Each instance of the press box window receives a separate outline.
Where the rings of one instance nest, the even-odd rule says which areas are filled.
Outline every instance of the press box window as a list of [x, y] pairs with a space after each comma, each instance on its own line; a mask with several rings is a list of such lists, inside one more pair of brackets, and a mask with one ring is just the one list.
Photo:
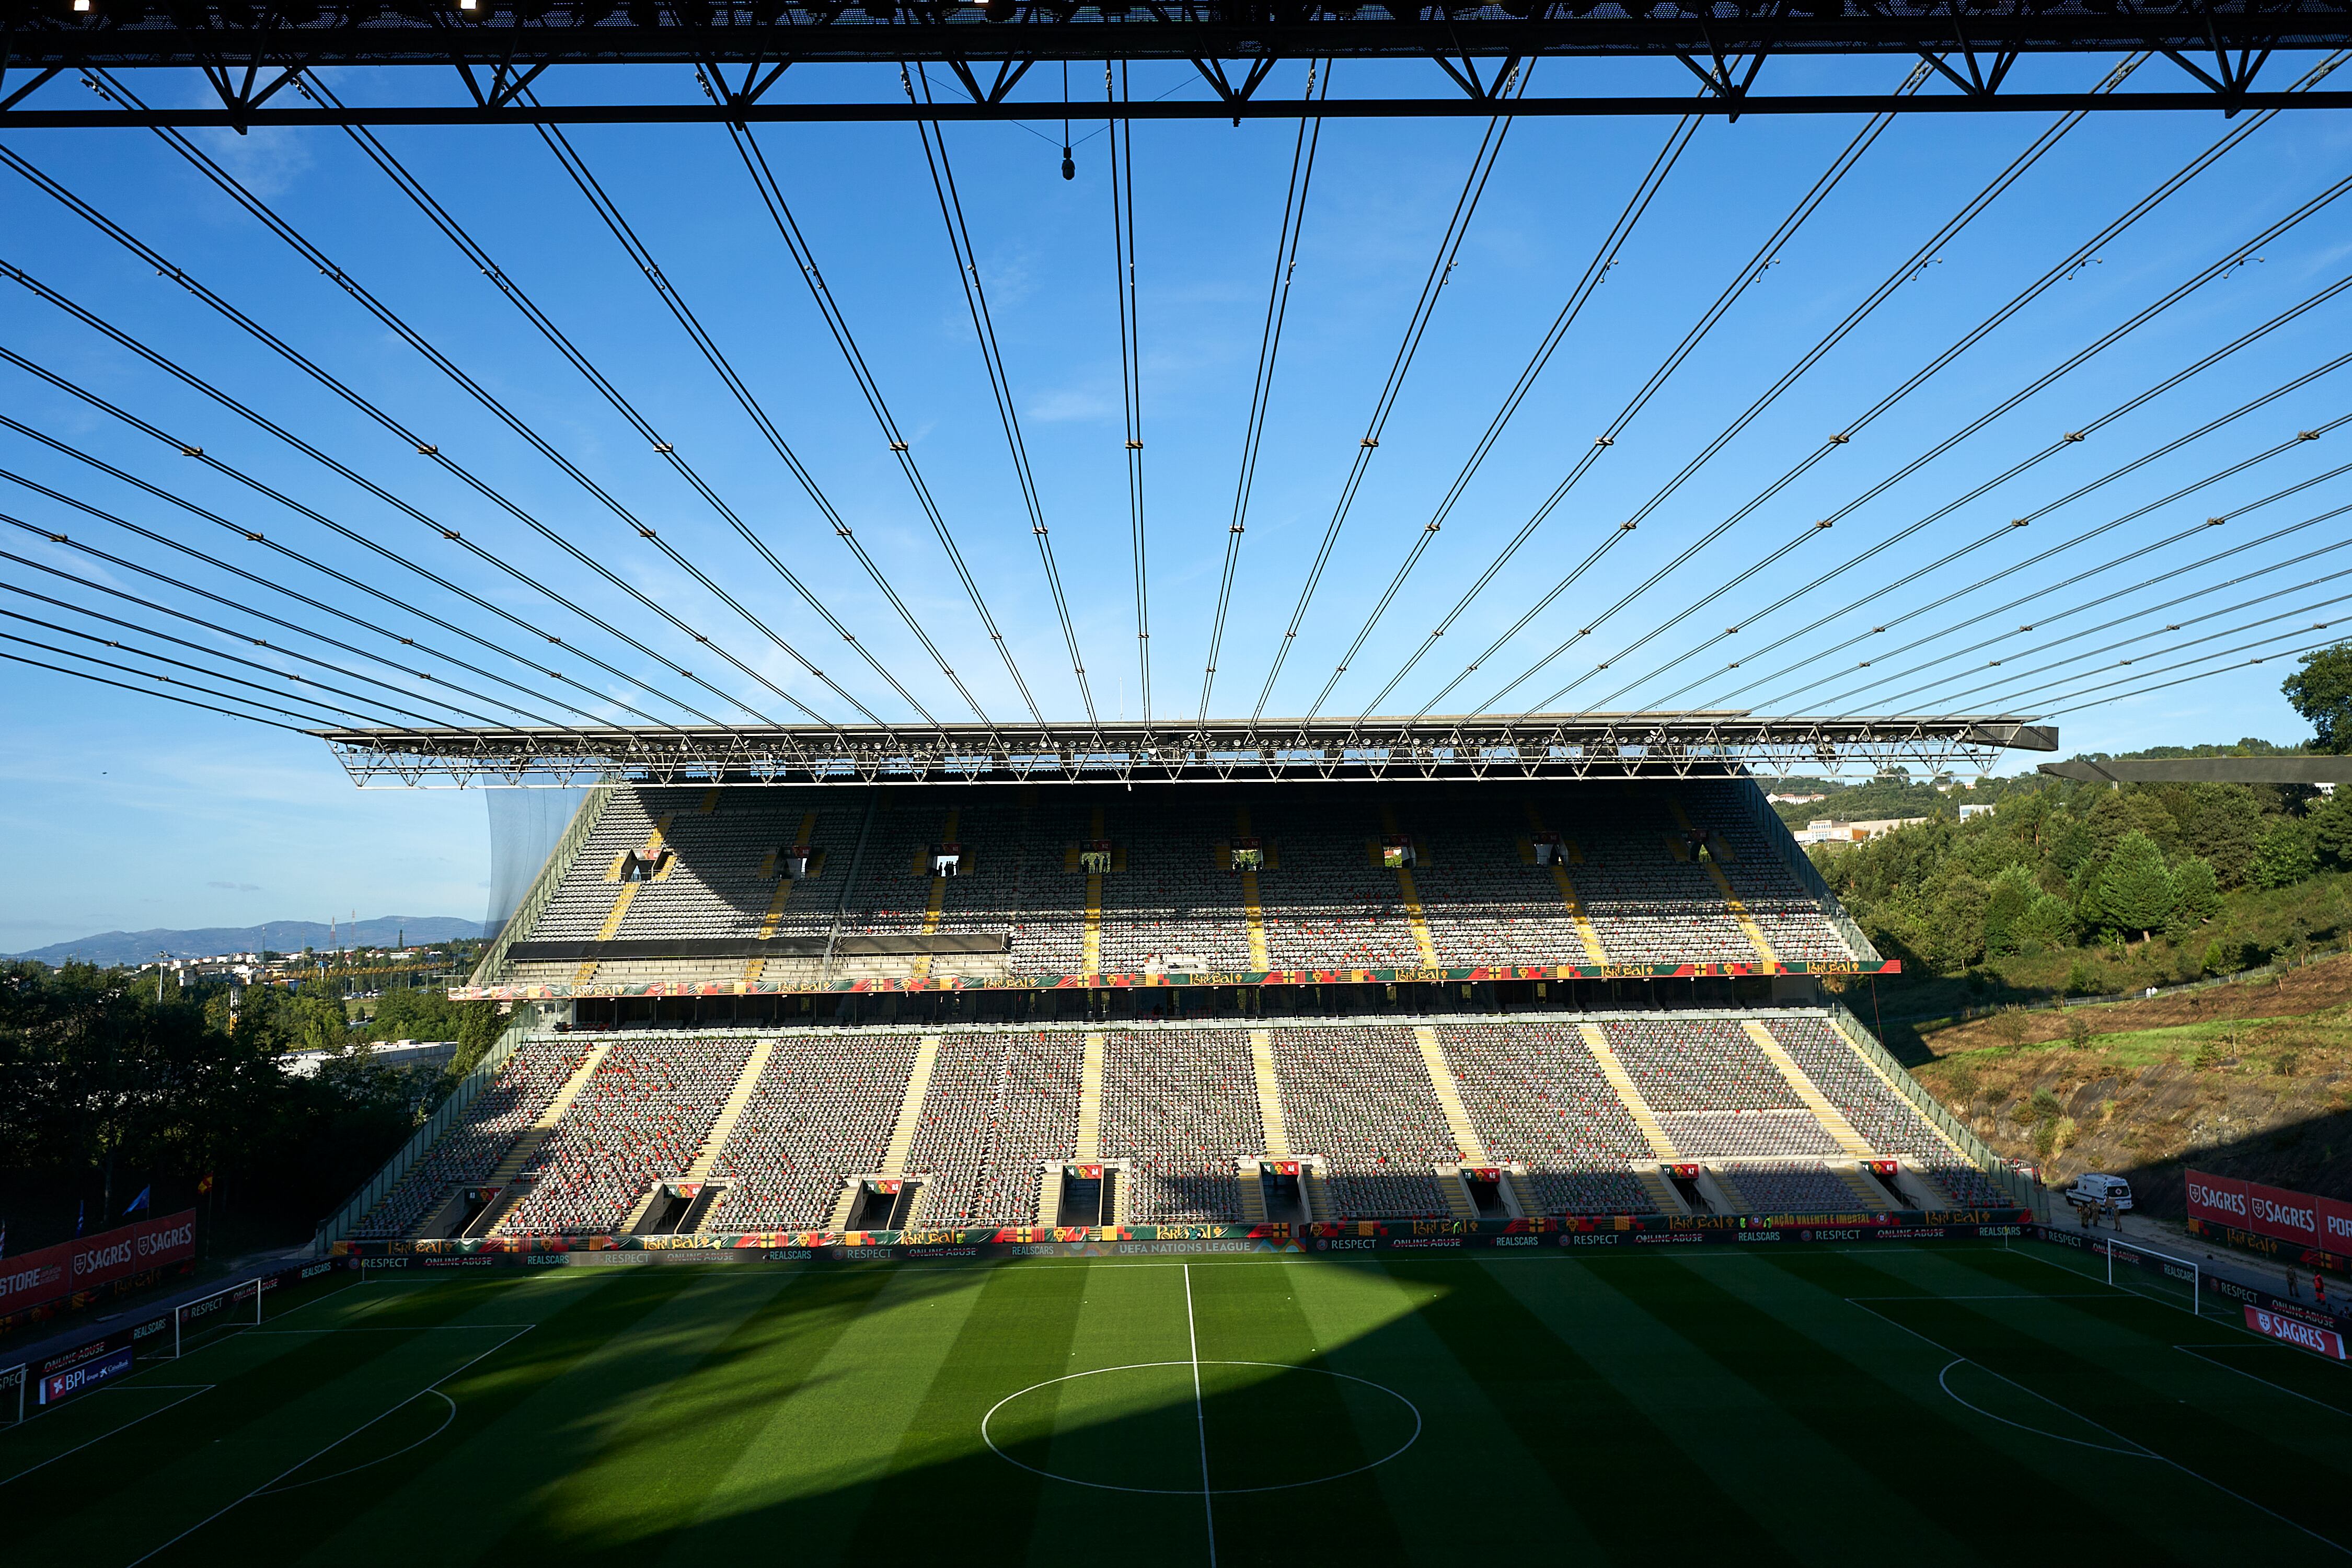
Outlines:
[[1080, 870], [1089, 875], [1104, 875], [1111, 871], [1113, 860], [1113, 846], [1109, 840], [1087, 841], [1081, 848], [1078, 856]]
[[1563, 843], [1559, 833], [1546, 832], [1538, 836], [1533, 843], [1535, 863], [1539, 866], [1552, 866], [1564, 864], [1567, 858]]
[[808, 846], [794, 846], [779, 850], [777, 863], [782, 877], [787, 880], [806, 879], [814, 874], [815, 856], [813, 847]]
[[1258, 871], [1265, 868], [1265, 852], [1262, 841], [1255, 837], [1234, 840], [1230, 848], [1230, 869], [1235, 872]]
[[929, 854], [929, 869], [932, 877], [944, 879], [954, 878], [961, 874], [962, 856], [960, 845], [948, 844], [936, 847]]
[[1414, 849], [1409, 838], [1392, 837], [1383, 841], [1381, 847], [1381, 862], [1384, 868], [1391, 869], [1412, 868], [1416, 863]]

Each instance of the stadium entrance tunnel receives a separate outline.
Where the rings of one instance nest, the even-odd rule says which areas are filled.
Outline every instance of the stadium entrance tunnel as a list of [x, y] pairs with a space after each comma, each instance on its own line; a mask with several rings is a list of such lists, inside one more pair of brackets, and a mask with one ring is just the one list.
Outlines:
[[913, 1219], [922, 1185], [919, 1180], [877, 1175], [857, 1180], [852, 1195], [846, 1228], [854, 1231], [902, 1230]]
[[1058, 1223], [1066, 1226], [1097, 1226], [1117, 1223], [1119, 1169], [1115, 1165], [1097, 1163], [1066, 1163], [1060, 1169]]

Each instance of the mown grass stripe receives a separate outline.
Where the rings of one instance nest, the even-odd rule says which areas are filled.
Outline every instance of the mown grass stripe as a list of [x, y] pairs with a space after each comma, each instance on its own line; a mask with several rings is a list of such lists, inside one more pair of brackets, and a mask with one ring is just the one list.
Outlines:
[[985, 1411], [1005, 1394], [1064, 1373], [1095, 1269], [1026, 1268], [1015, 1264], [989, 1270], [951, 1345], [890, 1458], [885, 1480], [861, 1482], [825, 1505], [854, 1510], [857, 1521], [841, 1558], [845, 1562], [886, 1563], [903, 1551], [910, 1508], [935, 1519], [970, 1521], [971, 1528], [959, 1538], [958, 1561], [969, 1563], [1026, 1563], [1042, 1489], [1055, 1484], [1003, 1463], [980, 1439], [979, 1423]]
[[1542, 1466], [1555, 1489], [1602, 1550], [1622, 1562], [1736, 1553], [1747, 1563], [1795, 1563], [1750, 1511], [1707, 1477], [1678, 1442], [1614, 1385], [1587, 1352], [1606, 1357], [1616, 1348], [1606, 1343], [1581, 1343], [1554, 1332], [1484, 1269], [1391, 1263], [1390, 1271], [1402, 1279], [1448, 1287], [1423, 1300], [1421, 1315], [1480, 1386], [1518, 1443]]
[[[1594, 1367], [1791, 1553], [1805, 1558], [1827, 1541], [1850, 1559], [1866, 1558], [1885, 1540], [1902, 1540], [1907, 1564], [1974, 1562], [1940, 1531], [1912, 1496], [1885, 1488], [1751, 1384], [1723, 1378], [1711, 1357], [1602, 1280], [1608, 1263], [1581, 1257], [1576, 1260], [1527, 1259], [1492, 1265], [1493, 1277], [1555, 1334], [1594, 1349]], [[1792, 1506], [1790, 1499], [1835, 1499], [1834, 1505]]]
[[[1854, 1282], [1876, 1272], [1834, 1254], [1756, 1254], [1754, 1261], [1812, 1289], [1811, 1300], [1783, 1309], [1806, 1320], [1799, 1328], [1728, 1289], [1725, 1273], [1662, 1258], [1630, 1259], [1607, 1276], [1612, 1284], [1712, 1358], [1724, 1374], [1748, 1382], [1886, 1488], [1952, 1499], [1950, 1506], [1930, 1510], [1941, 1529], [1983, 1562], [2012, 1556], [2021, 1538], [2099, 1562], [2127, 1552], [2155, 1563], [2177, 1561], [2158, 1521], [2143, 1512], [2082, 1505], [2039, 1485], [2009, 1489], [1998, 1511], [1967, 1502], [1967, 1487], [2020, 1471], [2018, 1453], [1989, 1442], [1966, 1426], [1935, 1384], [1934, 1355], [1891, 1363], [1908, 1336], [1874, 1334], [1863, 1310], [1838, 1298], [1871, 1293]], [[1881, 1365], [1916, 1366], [1909, 1379], [1883, 1374]]]

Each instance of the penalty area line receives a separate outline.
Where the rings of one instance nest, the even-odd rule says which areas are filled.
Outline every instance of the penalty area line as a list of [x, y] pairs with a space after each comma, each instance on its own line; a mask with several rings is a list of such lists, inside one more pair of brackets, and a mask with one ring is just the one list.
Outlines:
[[2204, 1353], [2207, 1349], [2244, 1349], [2245, 1345], [2237, 1342], [2206, 1346], [2176, 1344], [2173, 1348], [2214, 1366], [2231, 1372], [2283, 1393], [2344, 1415], [2352, 1415], [2352, 1411], [2328, 1401], [2309, 1395]]
[[185, 1388], [180, 1398], [173, 1400], [74, 1447], [0, 1479], [0, 1487], [8, 1486], [51, 1465], [124, 1432], [146, 1420], [161, 1415], [218, 1385], [215, 1384], [183, 1385], [117, 1385], [116, 1392], [124, 1387], [157, 1390]]
[[[2352, 1549], [2217, 1481], [2189, 1466], [2095, 1420], [2059, 1400], [2039, 1392], [1974, 1358], [1966, 1355], [1861, 1300], [1849, 1299], [1852, 1304], [1954, 1359], [1954, 1363], [1966, 1362], [1977, 1365], [1981, 1371], [2028, 1395], [2065, 1412], [2090, 1427], [2102, 1432], [2151, 1459], [2168, 1466], [2187, 1476], [2346, 1555], [2352, 1556]], [[1938, 1382], [1948, 1394], [1970, 1410], [1977, 1409], [1952, 1393], [1939, 1373]], [[2020, 1426], [2019, 1423], [2006, 1422], [2011, 1426]], [[2046, 1432], [2043, 1436], [2056, 1436]]]
[[432, 1381], [419, 1390], [336, 1438], [126, 1564], [126, 1568], [137, 1568], [255, 1498], [274, 1489], [308, 1465], [383, 1421], [426, 1392], [438, 1392], [438, 1385], [460, 1374], [482, 1360], [507, 1347], [530, 1331], [528, 1327], [516, 1331]]

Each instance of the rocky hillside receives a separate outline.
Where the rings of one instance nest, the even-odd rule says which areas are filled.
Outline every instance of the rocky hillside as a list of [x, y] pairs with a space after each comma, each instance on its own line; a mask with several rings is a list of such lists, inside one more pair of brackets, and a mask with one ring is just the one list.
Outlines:
[[2143, 1206], [2158, 1215], [2179, 1215], [2187, 1166], [2329, 1195], [2352, 1197], [2352, 955], [2245, 981], [2156, 998], [2059, 1010], [2018, 1010], [1918, 1036], [1913, 1046], [1914, 1075], [2000, 1153], [2040, 1163], [2060, 1185], [2084, 1171], [2115, 1172], [2129, 1177]]

